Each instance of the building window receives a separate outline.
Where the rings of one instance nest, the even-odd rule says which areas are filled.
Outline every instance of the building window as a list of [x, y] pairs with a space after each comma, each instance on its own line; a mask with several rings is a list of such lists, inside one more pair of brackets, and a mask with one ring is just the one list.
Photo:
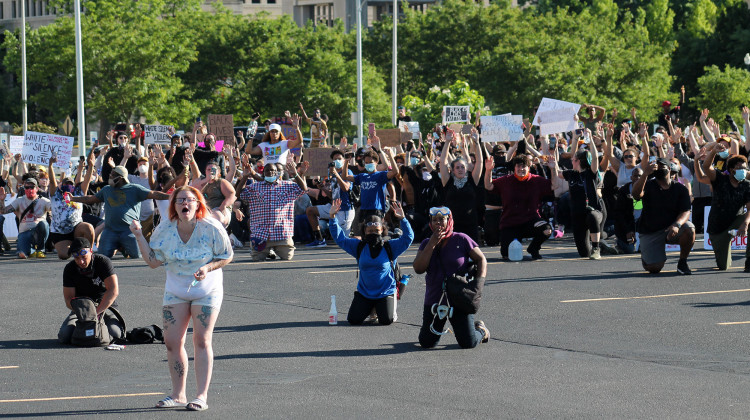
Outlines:
[[252, 3], [255, 4], [259, 4], [262, 2], [259, 0], [252, 0]]
[[11, 16], [13, 19], [17, 18], [17, 4], [15, 0], [10, 4], [12, 5], [11, 9]]
[[314, 17], [313, 17], [315, 25], [324, 25], [329, 27], [333, 27], [333, 4], [332, 3], [328, 4], [318, 4], [314, 6]]
[[276, 0], [267, 0], [267, 4], [276, 4]]

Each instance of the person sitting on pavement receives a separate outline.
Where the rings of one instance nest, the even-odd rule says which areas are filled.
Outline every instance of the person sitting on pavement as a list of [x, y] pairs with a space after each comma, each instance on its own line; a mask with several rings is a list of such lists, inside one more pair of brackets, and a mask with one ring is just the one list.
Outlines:
[[[430, 209], [432, 235], [422, 241], [413, 263], [413, 268], [417, 274], [426, 273], [426, 287], [424, 300], [422, 325], [419, 334], [420, 345], [425, 348], [431, 348], [437, 345], [448, 317], [437, 319], [433, 313], [433, 305], [440, 305], [443, 292], [443, 283], [445, 278], [466, 269], [471, 261], [477, 264], [477, 277], [485, 278], [487, 270], [487, 260], [475, 241], [465, 234], [453, 231], [453, 215], [447, 207]], [[466, 313], [454, 307], [450, 320], [458, 345], [463, 348], [475, 348], [480, 342], [487, 343], [490, 338], [490, 333], [482, 320], [475, 321], [474, 314]]]
[[[352, 171], [347, 169], [346, 175], [343, 174], [344, 162], [344, 153], [338, 149], [331, 152], [330, 157], [332, 161], [329, 165], [329, 176], [330, 184], [325, 184], [322, 188], [324, 193], [328, 195], [332, 200], [341, 199], [341, 204], [339, 210], [336, 214], [338, 225], [344, 232], [345, 237], [349, 237], [354, 219], [354, 215], [355, 211], [350, 201], [349, 191], [352, 186], [344, 177], [353, 176]], [[311, 206], [306, 209], [306, 214], [311, 225], [314, 237], [314, 241], [306, 245], [308, 247], [325, 247], [326, 243], [322, 235], [318, 219], [330, 220], [330, 215], [331, 203], [322, 205]], [[325, 186], [330, 185], [330, 189]]]
[[[19, 259], [25, 259], [29, 256], [33, 258], [45, 258], [45, 244], [49, 235], [49, 226], [46, 220], [46, 214], [52, 210], [51, 202], [46, 198], [37, 195], [38, 185], [36, 178], [28, 177], [23, 182], [24, 196], [18, 196], [10, 205], [3, 207], [2, 214], [15, 213], [20, 221], [18, 229], [17, 248], [17, 255]], [[0, 203], [4, 203], [6, 196], [5, 188], [0, 188]], [[36, 249], [32, 252], [32, 247]]]
[[141, 202], [148, 199], [165, 200], [170, 198], [169, 194], [152, 191], [139, 185], [129, 183], [127, 169], [122, 166], [116, 166], [110, 174], [108, 185], [103, 188], [95, 195], [90, 195], [79, 197], [74, 196], [69, 200], [86, 204], [104, 203], [105, 219], [105, 227], [100, 238], [98, 252], [111, 259], [117, 249], [121, 249], [124, 256], [132, 258], [140, 256], [135, 236], [130, 231], [129, 227], [131, 222], [140, 218], [140, 212]]
[[[253, 183], [244, 188], [239, 198], [248, 204], [251, 213], [249, 219], [253, 248], [252, 257], [254, 261], [264, 261], [272, 250], [283, 260], [292, 260], [295, 248], [293, 240], [294, 226], [294, 219], [293, 215], [295, 200], [307, 191], [307, 185], [298, 171], [294, 162], [290, 160], [286, 166], [289, 175], [295, 181], [284, 181], [280, 179], [283, 172], [282, 164], [267, 163], [264, 168], [264, 181]], [[305, 173], [310, 164], [303, 164], [301, 173]]]
[[[532, 237], [533, 239], [527, 250], [534, 260], [542, 258], [540, 252], [542, 243], [548, 239], [552, 232], [552, 227], [541, 216], [539, 211], [543, 197], [552, 196], [551, 181], [547, 178], [530, 173], [531, 159], [530, 155], [521, 155], [513, 157], [512, 161], [514, 173], [492, 180], [492, 171], [485, 171], [485, 190], [501, 196], [503, 210], [500, 220], [500, 233], [501, 255], [503, 259], [507, 259], [509, 246], [514, 239], [520, 240], [527, 237]], [[485, 162], [486, 167], [494, 166], [494, 159], [490, 157]], [[548, 165], [554, 165], [553, 161], [549, 161]]]
[[[689, 220], [691, 206], [689, 194], [687, 188], [670, 177], [670, 163], [663, 157], [650, 164], [648, 143], [644, 139], [643, 151], [644, 155], [641, 164], [643, 174], [635, 183], [632, 190], [632, 195], [635, 200], [642, 200], [643, 208], [638, 226], [642, 265], [651, 274], [659, 273], [663, 268], [667, 259], [665, 247], [667, 243], [680, 245], [680, 255], [676, 271], [684, 276], [692, 273], [687, 263], [687, 259], [695, 241], [695, 227]], [[653, 172], [654, 178], [648, 179]]]
[[[87, 191], [94, 171], [88, 170], [80, 187], [75, 186], [74, 180], [67, 177], [62, 179], [58, 189], [57, 181], [53, 175], [50, 179], [51, 203], [52, 209], [51, 213], [50, 238], [55, 247], [59, 259], [64, 260], [69, 259], [69, 248], [74, 238], [85, 237], [90, 243], [94, 243], [94, 226], [82, 221], [83, 207], [80, 203], [69, 202], [69, 195], [83, 196], [82, 190]], [[51, 157], [49, 161], [50, 173], [53, 164], [57, 159]], [[93, 155], [89, 155], [89, 164], [93, 166]]]
[[[110, 307], [117, 308], [116, 300], [119, 294], [118, 277], [109, 258], [93, 253], [90, 241], [82, 237], [77, 237], [71, 242], [70, 251], [73, 261], [68, 262], [63, 271], [63, 296], [67, 307], [72, 310], [71, 299], [83, 297], [87, 297], [93, 300], [96, 305], [96, 312], [98, 316], [104, 316], [104, 321], [110, 335], [114, 339], [124, 338], [125, 332], [117, 317], [106, 309]], [[70, 344], [78, 318], [72, 311], [63, 322], [58, 333], [58, 341], [63, 344]]]
[[[748, 172], [748, 165], [747, 158], [742, 155], [735, 155], [728, 158], [725, 168], [730, 172], [726, 174], [716, 170], [712, 164], [716, 154], [725, 150], [724, 145], [718, 143], [708, 154], [702, 166], [705, 177], [701, 176], [701, 182], [710, 181], [713, 192], [707, 230], [713, 249], [717, 265], [720, 270], [726, 270], [731, 267], [731, 242], [734, 236], [742, 237], [747, 235], [750, 218], [750, 182], [746, 179]], [[750, 272], [750, 246], [746, 246], [744, 272]], [[729, 230], [736, 230], [736, 235]]]
[[[335, 199], [331, 207], [332, 221], [330, 225], [331, 234], [339, 246], [349, 254], [356, 258], [359, 271], [357, 287], [347, 317], [348, 322], [353, 325], [361, 325], [374, 309], [379, 323], [383, 325], [389, 325], [397, 319], [397, 279], [393, 269], [396, 259], [408, 249], [414, 239], [414, 234], [409, 223], [404, 219], [405, 215], [399, 203], [395, 202], [392, 207], [396, 218], [400, 220], [400, 227], [404, 233], [398, 238], [387, 241], [392, 252], [393, 264], [385, 248], [386, 240], [382, 237], [385, 231], [383, 219], [376, 215], [369, 215], [365, 220], [363, 229], [364, 235], [362, 240], [345, 236], [335, 217], [341, 205], [341, 199]], [[362, 253], [357, 254], [360, 248]]]

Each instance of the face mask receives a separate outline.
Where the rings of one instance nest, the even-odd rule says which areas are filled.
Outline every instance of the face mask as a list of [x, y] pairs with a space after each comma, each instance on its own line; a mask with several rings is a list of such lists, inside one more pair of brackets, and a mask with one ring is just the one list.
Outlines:
[[25, 190], [24, 190], [26, 198], [32, 200], [30, 199], [34, 199], [36, 196], [36, 191], [33, 189], [27, 189]]
[[428, 172], [422, 172], [422, 177], [424, 181], [430, 181], [432, 178], [432, 174]]
[[413, 157], [412, 158], [411, 156], [410, 161], [411, 166], [416, 166], [419, 162], [419, 158]]
[[729, 152], [727, 150], [723, 150], [725, 151], [720, 152], [717, 154], [720, 158], [725, 159], [729, 156]]
[[270, 183], [274, 183], [277, 180], [278, 176], [265, 176], [264, 178], [266, 182]]
[[138, 165], [138, 170], [141, 174], [145, 174], [147, 172], [148, 168], [148, 166], [146, 165], [140, 165], [139, 167]]
[[657, 179], [666, 179], [669, 174], [669, 169], [665, 168], [661, 168], [654, 171], [654, 174]]
[[745, 179], [747, 174], [747, 170], [743, 169], [739, 169], [735, 172], [734, 176], [737, 181], [741, 181]]
[[336, 169], [341, 169], [343, 166], [343, 160], [339, 159], [335, 159], [337, 160], [334, 160], [334, 165]]
[[74, 186], [72, 185], [62, 185], [59, 189], [63, 192], [71, 193], [72, 194], [74, 190]]
[[113, 178], [111, 177], [108, 182], [109, 186], [110, 186], [113, 188], [115, 188], [117, 185], [119, 181], [119, 178]]
[[364, 242], [365, 242], [369, 244], [375, 245], [381, 242], [382, 242], [382, 236], [378, 234], [374, 233], [372, 234], [368, 234], [364, 235]]
[[376, 168], [376, 164], [374, 163], [368, 163], [364, 165], [367, 172], [374, 172]]

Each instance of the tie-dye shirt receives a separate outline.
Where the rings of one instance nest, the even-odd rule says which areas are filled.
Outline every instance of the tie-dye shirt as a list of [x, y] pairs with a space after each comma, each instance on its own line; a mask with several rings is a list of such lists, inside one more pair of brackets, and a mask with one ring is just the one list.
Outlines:
[[164, 264], [167, 270], [175, 274], [185, 276], [192, 276], [199, 268], [215, 259], [228, 259], [233, 257], [232, 247], [225, 228], [216, 220], [210, 216], [199, 220], [190, 238], [187, 243], [183, 242], [179, 235], [177, 228], [177, 221], [163, 220], [156, 228], [151, 237], [150, 246], [154, 253], [156, 258]]

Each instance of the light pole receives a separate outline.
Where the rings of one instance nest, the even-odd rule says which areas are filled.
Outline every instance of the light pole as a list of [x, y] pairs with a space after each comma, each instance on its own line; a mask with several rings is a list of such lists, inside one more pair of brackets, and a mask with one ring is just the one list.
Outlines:
[[392, 73], [392, 121], [393, 125], [396, 125], [397, 117], [397, 48], [397, 35], [398, 13], [398, 0], [393, 0], [393, 43], [392, 50], [393, 48]]
[[21, 38], [21, 88], [23, 109], [22, 110], [22, 118], [23, 134], [25, 135], [28, 127], [27, 106], [27, 86], [26, 63], [26, 32], [25, 28], [26, 24], [25, 13], [26, 15], [25, 0], [21, 0], [21, 15], [22, 19]]
[[364, 147], [365, 143], [363, 139], [363, 104], [362, 81], [362, 30], [361, 28], [362, 24], [361, 19], [363, 3], [368, 0], [353, 0], [357, 3], [356, 11], [357, 39], [356, 43], [357, 79], [357, 137]]
[[81, 12], [80, 0], [74, 0], [75, 16], [75, 47], [76, 75], [78, 127], [78, 138], [79, 154], [82, 159], [86, 156], [85, 121], [84, 107], [83, 86], [82, 50], [81, 23], [80, 11]]

